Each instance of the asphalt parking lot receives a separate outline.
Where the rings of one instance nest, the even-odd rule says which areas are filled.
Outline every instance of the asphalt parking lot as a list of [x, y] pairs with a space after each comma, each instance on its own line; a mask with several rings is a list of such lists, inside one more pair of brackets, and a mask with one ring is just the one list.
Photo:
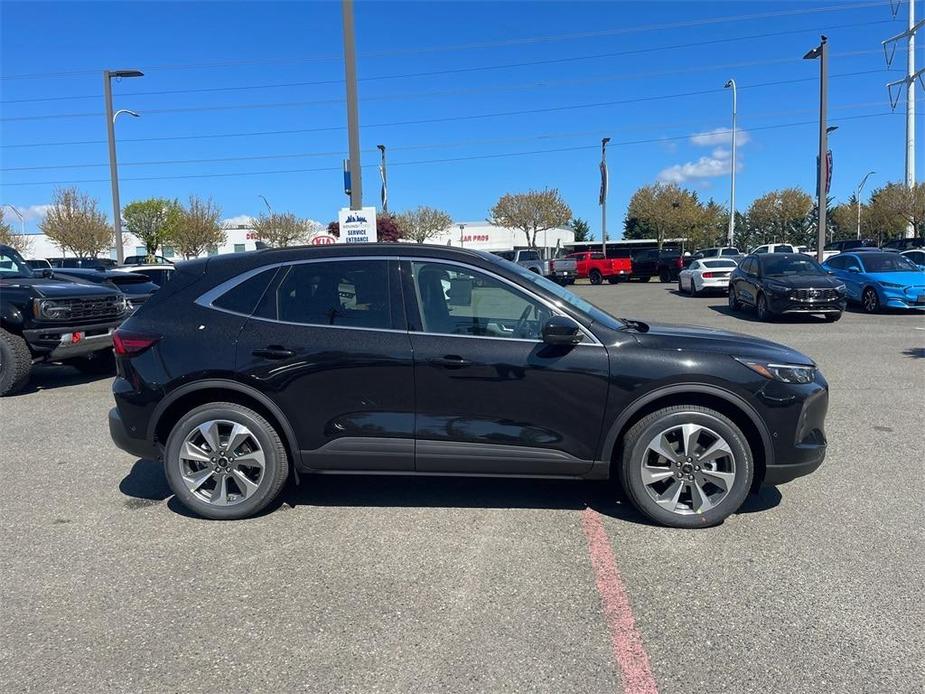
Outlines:
[[604, 484], [508, 480], [323, 477], [289, 488], [279, 510], [247, 521], [209, 522], [190, 517], [172, 499], [159, 466], [116, 450], [108, 438], [109, 378], [89, 378], [68, 367], [38, 367], [28, 392], [0, 401], [3, 560], [0, 564], [0, 671], [5, 691], [439, 691], [645, 692], [729, 691], [734, 692], [921, 692], [925, 676], [925, 603], [921, 598], [925, 528], [925, 315], [848, 313], [835, 325], [816, 318], [766, 324], [728, 312], [723, 296], [689, 298], [656, 283], [576, 287], [584, 297], [616, 315], [725, 328], [787, 343], [816, 358], [831, 386], [828, 460], [815, 474], [776, 489], [764, 489], [719, 528], [683, 532], [649, 525]]

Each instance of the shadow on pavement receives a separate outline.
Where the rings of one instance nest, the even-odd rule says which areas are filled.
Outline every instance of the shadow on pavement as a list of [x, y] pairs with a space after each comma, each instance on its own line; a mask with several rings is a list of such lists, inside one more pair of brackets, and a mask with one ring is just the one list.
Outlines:
[[907, 357], [917, 359], [921, 359], [925, 358], [925, 348], [921, 347], [913, 347], [903, 351], [902, 354]]
[[25, 388], [21, 392], [9, 397], [19, 397], [40, 391], [70, 386], [81, 385], [114, 378], [115, 374], [101, 374], [85, 373], [72, 366], [52, 364], [40, 364], [33, 366], [29, 381]]
[[[773, 321], [765, 321], [769, 324], [824, 324], [827, 322], [821, 314], [789, 314], [785, 315], [775, 315]], [[708, 306], [711, 310], [720, 314], [748, 322], [761, 323], [753, 309], [746, 308], [734, 311], [726, 304]]]

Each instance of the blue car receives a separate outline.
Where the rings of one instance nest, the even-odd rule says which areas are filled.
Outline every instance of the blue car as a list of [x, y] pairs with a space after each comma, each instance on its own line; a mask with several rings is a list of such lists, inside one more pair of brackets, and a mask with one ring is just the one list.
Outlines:
[[884, 308], [896, 308], [925, 310], [925, 272], [907, 258], [895, 252], [858, 252], [854, 253], [842, 253], [827, 260], [822, 266], [846, 284], [848, 300], [860, 303], [866, 312], [875, 313]]

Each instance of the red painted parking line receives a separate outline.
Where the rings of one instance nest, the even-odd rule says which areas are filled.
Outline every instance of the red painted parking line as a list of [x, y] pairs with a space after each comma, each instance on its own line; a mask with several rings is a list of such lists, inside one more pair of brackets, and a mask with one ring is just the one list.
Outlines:
[[607, 535], [600, 515], [588, 507], [582, 513], [582, 526], [588, 542], [589, 552], [606, 622], [610, 632], [614, 659], [620, 669], [624, 694], [657, 694], [657, 686], [651, 671], [649, 658], [636, 625], [626, 590], [616, 563], [611, 543]]

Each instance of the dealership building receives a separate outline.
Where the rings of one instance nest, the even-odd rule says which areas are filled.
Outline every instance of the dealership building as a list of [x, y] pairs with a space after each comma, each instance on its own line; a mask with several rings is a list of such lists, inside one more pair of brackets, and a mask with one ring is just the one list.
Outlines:
[[[433, 244], [490, 251], [509, 250], [530, 245], [523, 231], [494, 225], [484, 221], [457, 222], [427, 242]], [[258, 241], [252, 228], [244, 223], [225, 226], [226, 240], [224, 244], [208, 249], [203, 255], [237, 253], [256, 250]], [[557, 249], [574, 242], [574, 232], [567, 228], [554, 228], [537, 233], [536, 245], [553, 253]], [[67, 255], [50, 239], [43, 234], [28, 235], [30, 242], [29, 250], [23, 254], [28, 258], [53, 258]], [[146, 254], [145, 245], [127, 231], [124, 235], [124, 250], [125, 257]], [[160, 249], [160, 254], [169, 259], [181, 260], [182, 256], [172, 246], [166, 245]], [[114, 246], [107, 255], [115, 260], [116, 254]]]

